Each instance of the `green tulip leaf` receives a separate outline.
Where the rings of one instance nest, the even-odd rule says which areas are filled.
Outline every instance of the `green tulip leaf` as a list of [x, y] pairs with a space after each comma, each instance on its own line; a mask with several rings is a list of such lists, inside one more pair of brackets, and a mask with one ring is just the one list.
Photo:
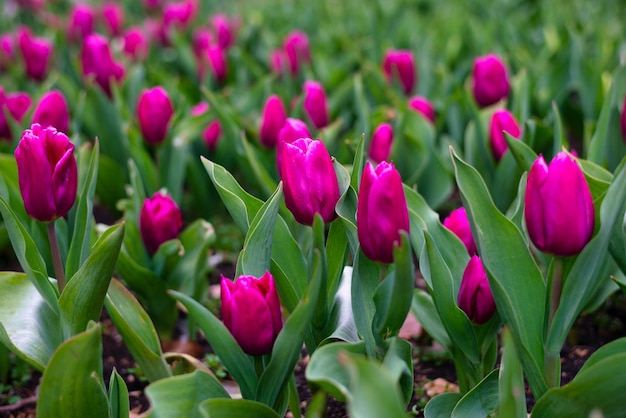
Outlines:
[[463, 396], [456, 405], [451, 414], [451, 418], [480, 417], [486, 417], [495, 416], [499, 403], [498, 380], [499, 371], [496, 369], [486, 376], [482, 381]]
[[[505, 136], [505, 139], [511, 154], [517, 163], [518, 167], [523, 171], [528, 171], [537, 158], [537, 155], [533, 149], [523, 141], [517, 139], [512, 136], [507, 132], [504, 132]], [[530, 129], [528, 123], [526, 126], [526, 130]]]
[[146, 389], [146, 393], [151, 405], [146, 418], [176, 418], [180, 417], [197, 418], [203, 417], [200, 408], [201, 404], [208, 399], [219, 398], [229, 398], [228, 394], [220, 382], [211, 374], [203, 370], [198, 369], [191, 373], [166, 378], [150, 384]]
[[113, 418], [129, 418], [130, 412], [130, 405], [128, 389], [124, 380], [114, 368], [109, 381], [109, 394], [110, 417]]
[[579, 371], [578, 373], [582, 373], [587, 369], [599, 362], [607, 358], [617, 354], [626, 353], [626, 337], [623, 337], [616, 340], [610, 342], [604, 345], [594, 352], [587, 360]]
[[351, 284], [351, 295], [353, 314], [358, 333], [364, 340], [366, 344], [366, 352], [371, 358], [376, 358], [376, 345], [383, 342], [377, 340], [372, 328], [376, 307], [373, 296], [379, 283], [379, 269], [377, 263], [367, 258], [360, 248], [355, 258]]
[[184, 185], [186, 169], [190, 157], [189, 142], [192, 140], [182, 132], [177, 132], [176, 135], [169, 138], [163, 143], [159, 150], [159, 161], [160, 177], [165, 188], [174, 201], [181, 202]]
[[450, 351], [451, 342], [447, 332], [438, 313], [432, 297], [426, 291], [419, 289], [414, 289], [413, 299], [411, 307], [411, 311], [429, 335], [446, 349]]
[[252, 170], [254, 176], [264, 193], [269, 196], [269, 195], [273, 194], [277, 187], [276, 182], [269, 173], [266, 168], [268, 162], [261, 161], [255, 150], [248, 141], [244, 133], [236, 136], [240, 141], [243, 149], [247, 158], [247, 162]]
[[386, 340], [385, 345], [386, 351], [383, 360], [383, 365], [390, 374], [394, 382], [397, 382], [404, 399], [405, 408], [410, 402], [414, 387], [413, 363], [412, 356], [412, 346], [407, 340], [397, 337], [392, 337]]
[[87, 330], [74, 336], [60, 345], [54, 353], [43, 374], [38, 396], [37, 409], [37, 418], [48, 418], [65, 417], [69, 418], [100, 417], [109, 418], [109, 406], [102, 376], [102, 354], [101, 331], [100, 326], [93, 326]]
[[502, 333], [503, 351], [499, 376], [499, 399], [498, 416], [514, 418], [527, 418], [527, 413], [526, 400], [522, 367], [516, 350], [515, 343], [509, 330], [505, 328]]
[[326, 241], [326, 246], [325, 250], [328, 264], [328, 287], [327, 296], [331, 301], [340, 285], [340, 281], [344, 272], [346, 262], [346, 258], [348, 254], [348, 240], [345, 229], [345, 225], [341, 222], [331, 222]]
[[403, 182], [410, 185], [415, 184], [430, 161], [432, 152], [432, 144], [434, 140], [434, 130], [430, 122], [426, 120], [424, 116], [417, 112], [407, 106], [402, 114], [402, 117], [397, 119], [397, 125], [394, 131], [398, 133], [392, 144], [391, 158], [395, 166], [402, 176]]
[[552, 153], [555, 155], [565, 147], [567, 150], [568, 145], [564, 130], [561, 116], [556, 102], [552, 100], [552, 112], [554, 125], [553, 128], [554, 136]]
[[267, 418], [280, 418], [279, 414], [265, 404], [251, 400], [239, 399], [209, 399], [201, 404], [200, 407], [202, 414], [201, 416], [205, 418], [237, 418], [244, 417]]
[[431, 146], [431, 156], [426, 166], [420, 176], [417, 183], [417, 188], [428, 203], [431, 208], [436, 209], [445, 204], [452, 194], [454, 190], [454, 182], [452, 173], [445, 164], [440, 154]]
[[451, 392], [447, 393], [443, 393], [436, 396], [429, 401], [424, 409], [424, 418], [432, 418], [451, 417], [454, 409], [463, 396], [461, 393]]

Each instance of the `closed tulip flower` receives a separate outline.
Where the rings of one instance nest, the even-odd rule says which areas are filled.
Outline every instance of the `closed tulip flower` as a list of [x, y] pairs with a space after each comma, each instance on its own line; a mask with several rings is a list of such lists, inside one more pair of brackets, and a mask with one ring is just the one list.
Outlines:
[[282, 319], [279, 299], [274, 280], [269, 271], [259, 278], [252, 276], [239, 276], [234, 282], [222, 276], [220, 285], [221, 291], [221, 315], [224, 324], [233, 336], [244, 352], [250, 355], [259, 356], [267, 354], [271, 352], [275, 341], [282, 328]]
[[50, 64], [53, 46], [51, 41], [47, 39], [33, 36], [28, 28], [24, 27], [19, 27], [17, 34], [17, 40], [19, 49], [24, 63], [26, 75], [30, 78], [36, 81], [42, 81], [47, 75]]
[[594, 207], [591, 193], [582, 171], [577, 162], [565, 152], [561, 151], [555, 156], [548, 166], [541, 154], [531, 167], [528, 176], [524, 201], [525, 205], [525, 220], [529, 236], [534, 245], [540, 250], [558, 256], [569, 256], [577, 254], [582, 250], [592, 237], [594, 228]]
[[280, 77], [285, 71], [287, 63], [287, 57], [285, 53], [282, 49], [271, 50], [269, 60], [271, 72], [275, 74]]
[[122, 50], [124, 54], [133, 60], [138, 61], [144, 60], [148, 56], [150, 45], [147, 37], [143, 30], [137, 27], [130, 27], [123, 35], [123, 45]]
[[521, 130], [512, 113], [505, 109], [499, 109], [494, 112], [490, 121], [490, 133], [489, 131], [490, 146], [496, 161], [500, 161], [504, 154], [508, 149], [505, 137], [505, 132], [517, 139], [519, 139], [521, 135]]
[[279, 131], [276, 154], [276, 159], [277, 167], [280, 177], [282, 178], [281, 170], [282, 162], [282, 154], [285, 144], [294, 142], [296, 140], [302, 138], [310, 138], [312, 137], [305, 122], [301, 120], [293, 118], [287, 118], [283, 126]]
[[416, 71], [413, 53], [407, 50], [390, 50], [385, 53], [383, 61], [383, 70], [388, 82], [391, 83], [395, 80], [399, 81], [404, 93], [407, 95], [411, 94], [415, 86], [416, 80]]
[[304, 96], [303, 107], [305, 112], [313, 124], [317, 129], [321, 129], [325, 127], [329, 124], [329, 115], [325, 91], [320, 83], [312, 81], [308, 81], [304, 83]]
[[207, 50], [205, 55], [210, 69], [213, 76], [217, 82], [221, 83], [225, 81], [227, 76], [228, 70], [228, 66], [226, 54], [227, 52], [218, 46], [214, 46], [216, 47], [211, 47]]
[[496, 311], [496, 305], [489, 284], [487, 275], [480, 258], [474, 254], [470, 259], [464, 271], [458, 294], [458, 305], [460, 309], [464, 311], [471, 321], [476, 324], [483, 324], [490, 320]]
[[91, 6], [85, 3], [77, 3], [71, 9], [68, 24], [68, 38], [73, 41], [81, 41], [88, 35], [94, 32], [95, 13]]
[[119, 82], [122, 78], [124, 74], [124, 68], [114, 60], [108, 41], [104, 36], [95, 33], [86, 37], [81, 52], [81, 60], [83, 73], [84, 77], [95, 76], [95, 81], [104, 91], [110, 97], [111, 95], [111, 81]]
[[238, 24], [236, 20], [231, 18], [224, 14], [219, 13], [214, 15], [210, 18], [210, 23], [216, 35], [218, 45], [223, 49], [227, 49], [234, 45], [235, 41], [235, 35]]
[[112, 36], [120, 36], [124, 23], [124, 11], [121, 4], [116, 2], [108, 1], [103, 4], [101, 10], [102, 19], [105, 26], [108, 32]]
[[215, 120], [210, 122], [208, 126], [203, 130], [202, 137], [204, 142], [209, 152], [214, 152], [222, 136], [222, 126], [219, 120]]
[[393, 139], [393, 129], [391, 125], [387, 123], [382, 123], [376, 127], [371, 140], [368, 153], [369, 158], [378, 163], [385, 161], [389, 158], [391, 151]]
[[400, 175], [392, 163], [382, 162], [375, 168], [367, 161], [363, 172], [359, 189], [356, 218], [358, 238], [362, 249], [365, 255], [372, 260], [387, 263], [393, 263], [393, 256], [394, 244], [400, 242], [401, 236], [401, 231], [409, 232], [409, 222], [408, 209]]
[[443, 226], [450, 230], [452, 232], [462, 241], [470, 255], [473, 255], [477, 253], [476, 245], [472, 233], [466, 211], [464, 207], [453, 210], [445, 220], [444, 218]]
[[5, 114], [5, 108], [9, 115], [17, 122], [21, 122], [31, 105], [31, 98], [27, 93], [19, 92], [5, 94], [1, 86], [0, 89], [0, 139], [5, 139], [10, 141], [12, 138], [12, 134], [9, 121], [7, 121]]
[[331, 158], [323, 142], [307, 138], [302, 138], [290, 143], [286, 143], [283, 150], [281, 172], [284, 185], [285, 204], [300, 224], [312, 225], [316, 213], [320, 214], [324, 222], [330, 222], [336, 218], [335, 207], [340, 197], [338, 182]]
[[311, 63], [311, 56], [309, 42], [307, 35], [300, 31], [293, 31], [287, 35], [283, 43], [283, 49], [285, 52], [287, 59], [288, 67], [292, 76], [295, 76], [299, 74], [303, 65]]
[[287, 118], [284, 106], [279, 96], [275, 95], [272, 95], [266, 100], [263, 112], [261, 126], [259, 136], [260, 143], [267, 148], [274, 148], [278, 140], [278, 136]]
[[422, 96], [413, 96], [409, 101], [409, 108], [421, 114], [432, 123], [435, 123], [435, 112], [434, 108], [428, 99]]
[[4, 34], [0, 35], [0, 71], [3, 71], [10, 67], [13, 62], [15, 58], [14, 47], [15, 42], [13, 34], [9, 33]]
[[473, 76], [472, 85], [474, 97], [477, 104], [481, 107], [486, 107], [496, 103], [501, 100], [508, 97], [510, 90], [509, 80], [507, 70], [501, 59], [496, 54], [490, 54], [475, 59], [473, 66]]
[[66, 215], [75, 202], [78, 177], [77, 164], [73, 153], [74, 146], [66, 135], [51, 127], [44, 128], [37, 124], [33, 124], [30, 129], [24, 131], [15, 152], [15, 157], [18, 169], [18, 177], [20, 189], [27, 214], [33, 218], [42, 222], [49, 222]]
[[67, 133], [68, 131], [70, 119], [68, 107], [65, 97], [59, 90], [52, 90], [42, 96], [33, 114], [33, 123], [37, 123], [44, 127], [52, 126], [61, 132]]
[[151, 255], [157, 252], [158, 248], [165, 242], [177, 238], [179, 233], [183, 226], [182, 214], [179, 208], [173, 199], [169, 196], [161, 192], [156, 192], [152, 197], [145, 199], [140, 214], [140, 231], [143, 242], [146, 248]]
[[174, 112], [172, 103], [167, 92], [163, 87], [158, 86], [142, 92], [138, 100], [137, 107], [137, 116], [143, 137], [146, 142], [153, 145], [157, 145], [163, 142], [166, 138], [171, 120]]

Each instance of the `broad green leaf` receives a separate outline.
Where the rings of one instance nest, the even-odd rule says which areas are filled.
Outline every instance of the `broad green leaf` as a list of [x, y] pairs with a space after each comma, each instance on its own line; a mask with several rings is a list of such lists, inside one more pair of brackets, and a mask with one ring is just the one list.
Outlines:
[[604, 345], [594, 352], [587, 360], [579, 371], [580, 374], [588, 368], [605, 359], [611, 356], [618, 354], [625, 353], [626, 351], [626, 337], [623, 337], [616, 340], [610, 342]]
[[450, 338], [440, 318], [434, 303], [432, 296], [423, 290], [419, 289], [414, 289], [413, 299], [411, 307], [411, 311], [429, 335], [446, 349], [449, 350], [451, 345]]
[[431, 159], [432, 149], [432, 144], [434, 140], [434, 130], [431, 124], [418, 112], [406, 107], [401, 118], [397, 118], [400, 126], [397, 126], [395, 132], [398, 133], [392, 144], [391, 158], [406, 184], [415, 184]]
[[190, 157], [189, 146], [190, 138], [183, 132], [179, 132], [164, 143], [159, 151], [160, 172], [163, 185], [167, 190], [174, 201], [181, 202], [184, 186], [186, 167]]
[[425, 418], [434, 418], [451, 417], [454, 409], [463, 396], [461, 393], [451, 392], [440, 394], [431, 399], [426, 405], [424, 412]]
[[239, 418], [244, 417], [267, 418], [280, 418], [279, 414], [265, 404], [251, 400], [239, 399], [210, 399], [201, 404], [200, 407], [202, 414], [201, 416], [207, 418]]
[[200, 411], [200, 405], [208, 399], [217, 398], [229, 398], [228, 394], [220, 382], [211, 374], [198, 368], [192, 373], [165, 378], [149, 385], [145, 391], [151, 405], [146, 418], [177, 418], [181, 417], [200, 418], [204, 416]]
[[360, 248], [355, 258], [351, 284], [352, 285], [351, 292], [352, 307], [356, 325], [359, 335], [364, 339], [368, 356], [375, 358], [376, 349], [376, 345], [383, 342], [376, 340], [377, 336], [374, 335], [372, 326], [376, 309], [373, 297], [379, 282], [379, 271], [377, 263], [368, 259]]
[[112, 278], [105, 301], [105, 305], [108, 313], [134, 359], [144, 372], [149, 381], [153, 382], [171, 375], [171, 371], [164, 358], [161, 349], [160, 342], [150, 318], [130, 292], [117, 280]]
[[502, 333], [503, 345], [503, 351], [499, 375], [499, 399], [498, 416], [510, 418], [527, 418], [527, 412], [523, 373], [522, 367], [517, 354], [515, 344], [509, 330], [505, 328]]
[[110, 418], [129, 418], [130, 412], [130, 405], [128, 389], [124, 380], [114, 368], [109, 381], [109, 392], [108, 394], [109, 398]]
[[243, 132], [241, 135], [237, 135], [241, 142], [241, 145], [247, 158], [247, 163], [252, 170], [259, 185], [266, 195], [271, 195], [276, 190], [277, 186], [276, 181], [271, 176], [265, 167], [263, 161], [261, 161], [255, 150], [248, 141]]
[[568, 146], [563, 125], [558, 107], [554, 100], [552, 103], [552, 113], [554, 125], [553, 129], [554, 135], [552, 155], [556, 155], [564, 147], [568, 148]]
[[[512, 156], [513, 156], [518, 166], [521, 170], [526, 171], [530, 169], [530, 168], [537, 158], [537, 155], [533, 149], [528, 145], [524, 142], [517, 139], [511, 136], [508, 132], [504, 132], [506, 141]], [[529, 129], [528, 124], [526, 129]]]
[[451, 196], [454, 190], [454, 185], [453, 176], [442, 160], [442, 158], [433, 147], [430, 151], [432, 154], [426, 166], [418, 179], [417, 188], [421, 194], [428, 203], [431, 208], [436, 209], [442, 206]]
[[414, 387], [414, 382], [412, 352], [412, 345], [406, 340], [395, 336], [385, 340], [386, 350], [383, 360], [383, 365], [390, 374], [394, 382], [398, 384], [400, 390], [403, 395], [405, 408], [410, 402]]
[[487, 417], [494, 416], [497, 410], [499, 397], [498, 390], [498, 372], [497, 368], [488, 375], [476, 386], [462, 397], [455, 407], [451, 414], [451, 418], [482, 417]]
[[326, 240], [326, 253], [328, 265], [328, 274], [329, 280], [327, 293], [328, 297], [332, 300], [339, 286], [345, 267], [348, 250], [348, 239], [345, 230], [345, 225], [341, 222], [332, 222], [329, 227], [328, 236]]
[[43, 374], [39, 391], [37, 405], [37, 418], [48, 418], [65, 417], [69, 418], [100, 417], [109, 418], [109, 407], [102, 375], [102, 353], [101, 330], [100, 326], [92, 326], [90, 329], [74, 336], [60, 345], [54, 353]]
[[72, 335], [84, 331], [89, 321], [98, 321], [100, 317], [104, 300], [116, 263], [124, 235], [124, 225], [120, 224], [109, 228], [96, 243], [92, 252], [74, 276], [70, 279], [59, 300], [59, 306], [64, 336], [68, 338]]
[[548, 389], [543, 374], [543, 365], [544, 351], [543, 342], [546, 289], [542, 276], [529, 251], [523, 236], [516, 226], [496, 209], [482, 179], [476, 170], [461, 160], [452, 152], [457, 181], [482, 261], [487, 271], [491, 288], [501, 317], [510, 326], [519, 349], [519, 354], [527, 377], [534, 394], [539, 397]]
[[54, 312], [24, 273], [0, 272], [0, 341], [12, 351], [38, 370], [44, 370], [57, 346], [62, 342], [62, 332], [58, 313]]

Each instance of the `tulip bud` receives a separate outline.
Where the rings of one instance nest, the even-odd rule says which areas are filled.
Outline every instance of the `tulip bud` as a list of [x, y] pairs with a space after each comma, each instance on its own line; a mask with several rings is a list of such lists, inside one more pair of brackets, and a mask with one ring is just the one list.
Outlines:
[[66, 215], [75, 202], [78, 177], [77, 164], [73, 153], [74, 146], [66, 135], [51, 127], [43, 128], [38, 124], [33, 124], [30, 129], [24, 131], [15, 152], [15, 157], [18, 169], [18, 181], [27, 214], [33, 218], [42, 222], [49, 222]]
[[289, 33], [285, 39], [283, 44], [283, 48], [286, 54], [290, 72], [292, 76], [298, 75], [303, 64], [311, 64], [311, 57], [308, 37], [306, 34], [300, 31], [294, 31]]
[[496, 103], [502, 99], [507, 98], [509, 94], [510, 88], [507, 70], [504, 64], [498, 56], [494, 54], [490, 54], [485, 56], [476, 58], [473, 67], [473, 92], [475, 100], [480, 107], [486, 107]]
[[30, 107], [31, 103], [31, 97], [26, 93], [20, 92], [5, 94], [1, 86], [0, 89], [0, 139], [12, 140], [12, 134], [9, 123], [6, 119], [4, 109], [6, 109], [11, 117], [17, 122], [21, 122], [26, 113]]
[[36, 81], [41, 81], [46, 77], [48, 70], [53, 47], [52, 42], [46, 39], [33, 36], [28, 28], [24, 27], [19, 27], [17, 34], [18, 44], [25, 67], [26, 76]]
[[435, 113], [434, 109], [432, 105], [425, 97], [421, 96], [413, 96], [409, 101], [409, 107], [422, 115], [432, 123], [435, 124]]
[[186, 29], [197, 15], [198, 5], [195, 0], [183, 0], [185, 1], [166, 3], [163, 12], [163, 29], [167, 35], [172, 29], [181, 30]]
[[338, 182], [331, 158], [323, 142], [307, 138], [301, 138], [291, 143], [286, 143], [283, 150], [281, 172], [284, 185], [285, 204], [299, 223], [306, 225], [312, 225], [316, 213], [320, 214], [324, 222], [328, 223], [336, 218], [335, 207], [340, 197]]
[[121, 80], [124, 74], [124, 68], [118, 63], [114, 61], [108, 41], [104, 36], [94, 33], [86, 37], [81, 52], [81, 60], [84, 77], [95, 75], [95, 81], [104, 91], [110, 97], [111, 95], [111, 79], [117, 82]]
[[219, 120], [214, 120], [207, 126], [203, 132], [202, 137], [205, 144], [209, 152], [214, 152], [221, 138], [222, 134], [222, 126]]
[[9, 33], [0, 35], [0, 71], [3, 71], [7, 69], [15, 59], [14, 48], [14, 36]]
[[577, 162], [565, 152], [561, 151], [554, 158], [548, 167], [541, 154], [532, 165], [528, 175], [525, 196], [525, 220], [529, 236], [534, 245], [540, 250], [558, 256], [569, 256], [577, 254], [582, 250], [592, 237], [594, 229], [594, 207], [591, 193], [582, 171]]
[[282, 328], [282, 319], [279, 299], [274, 280], [269, 271], [259, 278], [252, 276], [240, 276], [234, 282], [222, 276], [220, 285], [221, 293], [221, 315], [224, 324], [233, 336], [244, 352], [250, 355], [259, 356], [267, 354], [271, 352], [275, 341]]
[[66, 100], [62, 93], [57, 90], [52, 90], [42, 96], [34, 112], [32, 122], [37, 123], [44, 127], [52, 126], [61, 132], [67, 133], [68, 131], [70, 119], [68, 107]]
[[223, 49], [227, 49], [231, 47], [235, 42], [235, 34], [237, 27], [235, 20], [231, 20], [227, 15], [219, 13], [212, 16], [210, 19], [211, 26], [212, 26], [216, 35], [218, 45]]
[[464, 207], [460, 207], [460, 208], [453, 210], [443, 222], [443, 226], [450, 230], [452, 232], [462, 241], [470, 255], [473, 255], [477, 253], [476, 245], [472, 233], [466, 211]]
[[142, 61], [148, 56], [150, 45], [144, 31], [137, 27], [131, 27], [123, 34], [123, 51], [130, 59], [137, 61]]
[[494, 112], [490, 121], [490, 145], [496, 161], [499, 161], [508, 149], [504, 132], [506, 132], [518, 140], [522, 134], [519, 126], [512, 113], [505, 109], [499, 109]]
[[405, 94], [408, 95], [413, 91], [416, 81], [416, 72], [413, 52], [406, 50], [390, 50], [385, 53], [383, 61], [383, 70], [388, 82], [391, 83], [397, 79], [400, 83]]
[[202, 115], [207, 112], [210, 108], [210, 106], [208, 102], [203, 101], [201, 102], [200, 102], [191, 109], [191, 115], [195, 117], [201, 116]]
[[272, 95], [266, 100], [263, 112], [262, 122], [259, 135], [260, 143], [267, 148], [274, 148], [278, 140], [278, 136], [287, 118], [284, 106], [279, 96], [275, 95]]
[[270, 51], [270, 68], [272, 72], [278, 76], [282, 76], [285, 70], [287, 63], [287, 56], [283, 50], [278, 49]]
[[192, 47], [194, 54], [197, 59], [201, 59], [203, 56], [214, 43], [212, 34], [210, 30], [206, 28], [198, 28], [193, 32], [192, 39]]
[[141, 209], [139, 225], [143, 243], [150, 254], [153, 255], [164, 242], [177, 238], [179, 233], [183, 226], [182, 214], [179, 208], [173, 199], [162, 192], [157, 192], [150, 198], [146, 198]]
[[137, 115], [140, 127], [144, 139], [148, 144], [157, 145], [163, 142], [166, 138], [170, 122], [174, 113], [172, 103], [166, 90], [162, 87], [158, 86], [148, 90], [144, 90], [139, 97], [137, 105]]
[[458, 294], [458, 307], [463, 310], [471, 321], [476, 324], [483, 324], [490, 320], [496, 311], [496, 305], [491, 291], [486, 272], [482, 264], [481, 260], [477, 255], [473, 255], [470, 259], [464, 271]]
[[382, 123], [375, 129], [370, 143], [368, 155], [374, 162], [379, 163], [388, 159], [390, 154], [393, 140], [393, 129], [391, 125], [387, 123]]
[[90, 34], [93, 33], [94, 29], [95, 14], [90, 5], [83, 3], [79, 3], [74, 5], [70, 13], [68, 24], [68, 38], [73, 41], [80, 41]]
[[625, 97], [621, 115], [620, 120], [620, 124], [623, 142], [626, 143], [626, 97]]
[[359, 189], [356, 218], [357, 222], [357, 232], [361, 247], [365, 255], [372, 260], [387, 263], [393, 263], [393, 256], [394, 244], [401, 241], [401, 231], [409, 232], [409, 222], [408, 209], [400, 175], [393, 164], [383, 161], [375, 169], [368, 161], [363, 171]]
[[304, 83], [304, 95], [303, 107], [305, 112], [313, 124], [317, 129], [321, 129], [328, 125], [329, 121], [329, 116], [326, 95], [322, 86], [320, 83], [312, 81], [308, 81]]
[[227, 76], [227, 65], [226, 52], [218, 46], [210, 47], [206, 52], [206, 58], [213, 76], [217, 82], [221, 83], [224, 82]]
[[124, 22], [124, 11], [121, 5], [116, 2], [108, 1], [103, 4], [101, 11], [103, 21], [105, 26], [107, 30], [111, 36], [116, 36], [120, 35]]
[[278, 136], [276, 155], [277, 168], [280, 176], [282, 178], [281, 170], [282, 164], [282, 154], [285, 144], [294, 142], [296, 140], [302, 138], [311, 138], [312, 136], [309, 131], [307, 125], [301, 120], [293, 118], [287, 118], [283, 126], [280, 130]]

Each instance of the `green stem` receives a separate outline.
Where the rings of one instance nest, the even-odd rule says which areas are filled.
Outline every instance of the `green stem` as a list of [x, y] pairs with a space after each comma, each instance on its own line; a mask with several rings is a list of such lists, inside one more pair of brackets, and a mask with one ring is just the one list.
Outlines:
[[61, 295], [66, 284], [63, 263], [62, 261], [57, 239], [56, 234], [54, 222], [48, 222], [47, 227], [48, 235], [52, 258], [59, 291]]
[[254, 365], [256, 373], [258, 378], [260, 378], [263, 373], [265, 368], [264, 357], [264, 356], [260, 355], [262, 356], [253, 356], [254, 360]]
[[[548, 327], [549, 331], [552, 328], [554, 316], [559, 306], [562, 290], [563, 261], [561, 257], [556, 257], [554, 260], [551, 285], [549, 314]], [[546, 349], [545, 356], [545, 363], [544, 367], [546, 380], [549, 388], [560, 386], [560, 352], [552, 352]]]

